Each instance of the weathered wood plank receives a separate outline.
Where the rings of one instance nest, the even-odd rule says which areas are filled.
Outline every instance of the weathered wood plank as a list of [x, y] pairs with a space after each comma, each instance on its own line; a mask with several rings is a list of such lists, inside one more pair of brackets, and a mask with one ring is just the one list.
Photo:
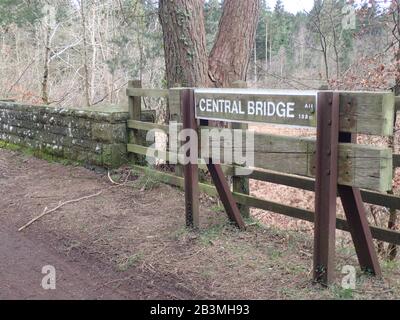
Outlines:
[[[173, 159], [176, 159], [176, 154], [170, 152], [152, 148], [134, 144], [128, 144], [127, 147], [128, 152], [140, 155], [147, 156], [158, 159], [166, 161], [169, 161]], [[178, 156], [178, 161], [182, 160], [182, 158]]]
[[394, 94], [389, 92], [383, 93], [361, 92], [340, 92], [340, 131], [345, 132], [369, 134], [376, 135], [389, 136], [393, 136], [393, 129], [395, 110], [395, 98]]
[[[181, 154], [175, 155], [177, 154], [173, 152], [160, 150], [152, 148], [139, 145], [129, 144], [128, 143], [127, 148], [128, 152], [151, 157], [149, 158], [154, 158], [162, 160], [167, 161], [178, 159], [178, 161], [182, 163], [183, 159], [183, 155]], [[234, 175], [234, 168], [231, 166], [225, 165], [221, 165], [223, 171], [225, 175]], [[207, 165], [204, 159], [199, 159], [199, 169], [208, 171]]]
[[[298, 208], [292, 207], [242, 194], [234, 193], [233, 195], [237, 202], [244, 205], [284, 215], [313, 223], [314, 221], [314, 213], [311, 211]], [[370, 226], [373, 237], [378, 240], [399, 245], [400, 245], [400, 232], [376, 227]], [[183, 188], [184, 186], [184, 179], [171, 174], [164, 173], [159, 171], [151, 170], [152, 174], [158, 177], [162, 182]], [[199, 183], [199, 187], [200, 191], [211, 196], [217, 196], [217, 192], [214, 186], [202, 183]], [[337, 229], [349, 232], [349, 230], [346, 220], [338, 218], [336, 223]], [[133, 166], [134, 169], [145, 173], [150, 169], [138, 166]]]
[[[227, 137], [237, 135], [241, 135], [242, 144], [231, 139], [218, 139], [224, 135], [216, 135], [221, 132], [221, 128], [213, 128], [213, 134], [211, 135], [214, 139], [207, 140], [201, 139], [201, 155], [209, 153], [213, 159], [222, 163], [229, 164], [225, 159], [225, 151], [232, 161], [234, 154], [246, 153], [250, 154], [254, 153], [254, 165], [249, 165], [253, 167], [309, 177], [315, 177], [315, 163], [316, 141], [312, 138], [304, 138], [259, 134], [254, 134], [254, 149], [246, 145], [246, 134], [237, 130], [224, 130]], [[352, 144], [339, 144], [339, 174], [338, 178], [339, 184], [384, 192], [391, 189], [392, 179], [392, 152], [390, 149], [371, 146]], [[202, 129], [209, 129], [209, 127], [202, 127]]]
[[[155, 129], [158, 129], [164, 131], [167, 135], [169, 131], [169, 127], [168, 125], [164, 125], [146, 122], [143, 121], [145, 121], [152, 120], [150, 119], [143, 119], [144, 115], [150, 112], [151, 111], [142, 111], [142, 121], [137, 121], [129, 120], [128, 123], [128, 128], [133, 129], [148, 131]], [[396, 168], [400, 167], [400, 154], [393, 154], [393, 167]], [[182, 129], [182, 124], [178, 122], [178, 131], [181, 127]], [[204, 128], [213, 129], [215, 128], [209, 127], [201, 127]]]
[[[271, 183], [284, 185], [290, 187], [296, 188], [309, 191], [315, 191], [315, 181], [313, 178], [296, 176], [296, 175], [281, 173], [273, 171], [267, 170], [255, 170], [250, 174], [249, 178], [254, 180], [263, 181]], [[361, 194], [364, 202], [384, 207], [388, 207], [393, 208], [400, 210], [400, 197], [395, 196], [376, 192], [375, 191], [361, 190]]]
[[392, 161], [392, 153], [391, 149], [385, 148], [381, 148], [370, 146], [351, 144], [340, 144], [339, 161], [340, 170], [338, 179], [340, 184], [385, 192], [392, 189], [393, 166]]
[[[351, 144], [339, 144], [339, 184], [384, 192], [391, 189], [392, 173], [391, 164], [392, 158], [390, 149], [383, 149], [375, 147]], [[315, 141], [308, 139], [304, 139], [288, 137], [270, 136], [266, 136], [260, 135], [259, 145], [255, 144], [258, 149], [255, 153], [255, 167], [286, 173], [313, 177], [315, 172], [314, 168], [315, 160], [314, 149], [315, 151]], [[150, 149], [150, 153], [163, 160], [176, 159], [170, 153], [158, 150]], [[148, 148], [137, 145], [129, 144], [127, 151], [144, 155], [147, 154]], [[201, 168], [205, 168], [205, 164], [204, 160], [200, 160]], [[220, 155], [224, 155], [224, 149], [221, 147]], [[262, 137], [267, 143], [261, 144]], [[288, 148], [295, 151], [288, 152]], [[223, 157], [220, 162], [224, 164]], [[180, 163], [182, 159], [182, 155], [180, 155]], [[203, 143], [201, 149], [205, 148]], [[232, 150], [237, 150], [234, 146]], [[213, 155], [212, 150], [209, 155]]]
[[[255, 167], [274, 171], [311, 177], [315, 176], [315, 139], [256, 134], [255, 139], [254, 150], [245, 147], [243, 148], [249, 152], [255, 151]], [[340, 144], [339, 175], [339, 183], [343, 185], [355, 186], [365, 189], [384, 191], [390, 190], [392, 178], [391, 169], [391, 149], [379, 148], [371, 146]], [[169, 126], [145, 123], [137, 121], [130, 121], [129, 126], [133, 128], [146, 130], [159, 129], [167, 132]], [[233, 152], [239, 152], [238, 145], [233, 146], [229, 140], [225, 142], [228, 149], [232, 148]], [[219, 160], [223, 163], [224, 148], [220, 148], [220, 156]], [[218, 138], [216, 142], [213, 140], [210, 144], [210, 148], [221, 143]], [[206, 127], [202, 127], [202, 129], [211, 129], [220, 132], [218, 128]], [[201, 143], [201, 151], [204, 152], [205, 144]], [[241, 133], [243, 142], [245, 133]], [[235, 131], [230, 131], [233, 137]], [[218, 155], [214, 155], [216, 159]]]
[[168, 98], [169, 94], [169, 91], [165, 89], [150, 89], [138, 88], [128, 87], [126, 91], [127, 96], [132, 97], [141, 97], [160, 98]]
[[[314, 191], [314, 179], [309, 177], [304, 177], [286, 173], [269, 170], [260, 170], [254, 169], [252, 173], [249, 177], [251, 179], [284, 185], [290, 187], [297, 188], [309, 191]], [[364, 202], [384, 207], [394, 208], [400, 210], [400, 198], [392, 195], [383, 194], [375, 191], [362, 190], [361, 193]], [[234, 175], [234, 166], [225, 165], [224, 168], [225, 173], [229, 175]], [[400, 155], [393, 155], [393, 167], [400, 167]], [[199, 165], [202, 170], [207, 169], [205, 163]], [[153, 129], [153, 127], [145, 128], [142, 130]], [[141, 155], [147, 155], [144, 151]], [[166, 157], [160, 159], [169, 160]], [[145, 112], [141, 113], [143, 117]]]
[[156, 118], [156, 111], [154, 110], [141, 110], [140, 121], [145, 122], [147, 122], [154, 123], [154, 122]]
[[[250, 122], [267, 123], [300, 126], [316, 127], [316, 118], [315, 109], [317, 91], [296, 91], [241, 89], [196, 89], [196, 107], [197, 117], [201, 119], [218, 120], [232, 122]], [[395, 95], [390, 92], [340, 92], [340, 131], [345, 132], [389, 136], [393, 136], [393, 125], [395, 109]]]
[[[276, 213], [295, 218], [313, 223], [314, 221], [314, 213], [310, 211], [298, 208], [292, 207], [269, 201], [264, 200], [249, 196], [238, 194], [234, 194], [235, 199], [240, 203], [243, 203], [249, 206], [260, 209]], [[380, 240], [386, 242], [396, 244], [400, 244], [400, 232], [386, 229], [370, 226], [371, 231], [374, 239]], [[336, 226], [338, 230], [349, 232], [349, 228], [346, 220], [337, 217], [336, 222]]]
[[[144, 116], [150, 112], [152, 111], [142, 111], [141, 118], [142, 121], [138, 121], [130, 120], [128, 122], [128, 128], [133, 129], [148, 131], [155, 129], [158, 129], [164, 131], [167, 135], [169, 130], [169, 126], [167, 125], [156, 124], [143, 121], [150, 121], [151, 119], [152, 118], [146, 119], [148, 118], [144, 119]], [[400, 166], [400, 154], [393, 154], [393, 167], [395, 168], [399, 168]], [[178, 131], [182, 126], [182, 124], [178, 123]], [[212, 129], [214, 128], [208, 127], [208, 129]]]
[[145, 122], [134, 120], [128, 120], [127, 126], [129, 127], [127, 128], [134, 129], [148, 131], [156, 129], [164, 132], [167, 133], [169, 132], [169, 126], [167, 125], [153, 123]]

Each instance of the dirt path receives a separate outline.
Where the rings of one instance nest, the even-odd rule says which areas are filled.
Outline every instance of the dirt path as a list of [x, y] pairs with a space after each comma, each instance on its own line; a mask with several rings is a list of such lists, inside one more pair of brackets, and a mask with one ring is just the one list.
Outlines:
[[[176, 287], [176, 280], [170, 277], [154, 276], [130, 266], [122, 267], [128, 270], [119, 270], [116, 266], [111, 253], [96, 251], [96, 240], [83, 246], [84, 237], [88, 236], [82, 226], [93, 224], [97, 227], [107, 222], [107, 216], [117, 212], [113, 206], [124, 202], [124, 194], [111, 189], [104, 176], [81, 167], [69, 167], [58, 164], [54, 164], [15, 152], [0, 149], [0, 299], [150, 299], [173, 298], [177, 299], [192, 298], [196, 295], [183, 288]], [[81, 202], [67, 206], [50, 215], [43, 218], [22, 232], [17, 231], [19, 227], [42, 212], [44, 207], [54, 208], [61, 201], [79, 198], [85, 194], [92, 194], [100, 189], [104, 191], [104, 197]], [[40, 286], [43, 278], [42, 267], [50, 264], [56, 268], [56, 290], [45, 290]], [[73, 218], [67, 224], [59, 218], [72, 213], [88, 218], [84, 223]], [[99, 216], [103, 217], [102, 221], [95, 221]], [[94, 233], [93, 236], [102, 236]]]
[[[100, 299], [104, 298], [113, 299], [123, 299], [127, 298], [127, 292], [109, 287], [104, 285], [108, 280], [106, 275], [99, 274], [95, 269], [90, 267], [84, 263], [79, 263], [57, 253], [54, 249], [50, 248], [44, 243], [33, 241], [15, 230], [2, 225], [0, 229], [0, 299]], [[44, 290], [41, 285], [42, 279], [45, 276], [41, 273], [42, 267], [50, 264], [56, 268], [56, 290]]]
[[[340, 298], [393, 299], [400, 297], [400, 262], [388, 264], [383, 262], [385, 281], [359, 275], [356, 292], [344, 291], [341, 287], [341, 268], [345, 265], [358, 266], [353, 247], [344, 241], [337, 244], [337, 284], [328, 290], [321, 290], [311, 283], [311, 274], [313, 239], [308, 232], [294, 231], [252, 223], [246, 232], [240, 232], [228, 223], [226, 215], [215, 200], [202, 194], [200, 231], [193, 232], [184, 227], [184, 195], [182, 191], [162, 183], [150, 175], [140, 175], [133, 172], [129, 177], [133, 179], [127, 187], [112, 186], [105, 172], [100, 170], [96, 172], [83, 168], [47, 162], [18, 152], [0, 149], [0, 299], [288, 299], [336, 299]], [[101, 191], [99, 196], [75, 203], [71, 203], [44, 217], [22, 232], [17, 232], [18, 228], [42, 213], [45, 207], [52, 209], [62, 202], [96, 194]], [[41, 288], [42, 268], [47, 264], [56, 268], [56, 291], [46, 291]]]

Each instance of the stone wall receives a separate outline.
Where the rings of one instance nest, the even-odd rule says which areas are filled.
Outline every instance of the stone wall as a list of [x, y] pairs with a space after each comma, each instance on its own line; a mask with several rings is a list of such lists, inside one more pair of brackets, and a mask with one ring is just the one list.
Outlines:
[[107, 167], [116, 167], [127, 161], [127, 126], [128, 112], [121, 107], [113, 106], [92, 107], [85, 109], [71, 109], [43, 106], [26, 105], [14, 102], [0, 101], [0, 141], [23, 146], [62, 158], [89, 164]]

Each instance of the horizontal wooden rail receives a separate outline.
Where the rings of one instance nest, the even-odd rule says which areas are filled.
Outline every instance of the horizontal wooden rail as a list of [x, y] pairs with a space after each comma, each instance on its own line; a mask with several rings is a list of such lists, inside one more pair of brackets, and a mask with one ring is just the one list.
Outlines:
[[[177, 155], [176, 153], [168, 151], [163, 151], [148, 147], [145, 147], [140, 145], [128, 144], [127, 147], [127, 151], [133, 153], [146, 156], [150, 156], [151, 158], [154, 158], [166, 161], [175, 161], [179, 160], [182, 164], [183, 155]], [[224, 174], [229, 175], [233, 175], [234, 168], [231, 166], [221, 165]], [[208, 170], [207, 166], [204, 160], [199, 160], [199, 169], [204, 170]], [[149, 155], [154, 155], [154, 157], [151, 156]]]
[[[148, 131], [155, 129], [157, 129], [163, 131], [167, 134], [168, 134], [169, 130], [169, 125], [156, 124], [154, 123], [139, 121], [132, 120], [128, 120], [128, 128], [131, 129], [135, 129], [139, 130]], [[395, 168], [399, 168], [400, 166], [400, 154], [393, 154], [393, 167]], [[182, 124], [178, 124], [178, 129], [182, 128]], [[200, 127], [203, 128], [207, 128], [212, 129], [211, 127]]]
[[166, 161], [175, 161], [181, 160], [176, 153], [154, 149], [155, 148], [146, 147], [139, 145], [132, 144], [128, 144], [127, 146], [127, 150], [128, 152], [146, 156], [150, 155], [154, 155], [154, 158]]
[[[306, 177], [302, 177], [293, 175], [275, 172], [266, 170], [264, 171], [258, 170], [254, 170], [252, 174], [248, 175], [250, 179], [272, 183], [314, 192], [315, 190], [315, 179]], [[367, 203], [384, 207], [396, 209], [400, 210], [400, 197], [394, 196], [395, 195], [384, 194], [372, 191], [365, 190], [361, 190], [363, 201]]]
[[[169, 129], [170, 129], [169, 125], [160, 124], [145, 122], [132, 120], [128, 120], [128, 128], [130, 129], [134, 129], [146, 131], [154, 130], [155, 129], [163, 131], [167, 134], [169, 133]], [[177, 124], [178, 131], [182, 128], [183, 128], [182, 124]]]
[[[215, 140], [205, 141], [201, 140], [201, 150], [203, 155], [208, 151], [213, 159], [216, 157], [222, 163], [224, 163], [223, 157], [224, 151], [224, 147], [229, 148], [229, 155], [232, 156], [232, 151], [241, 155], [245, 152], [254, 154], [254, 167], [264, 169], [303, 176], [315, 177], [315, 162], [316, 142], [314, 138], [304, 138], [255, 133], [254, 138], [254, 146], [248, 146], [246, 137], [247, 133], [240, 130], [230, 130], [226, 129], [222, 132], [220, 128], [212, 128], [202, 127], [202, 129], [210, 129], [214, 132]], [[338, 180], [340, 184], [384, 192], [392, 189], [392, 149], [373, 146], [352, 144], [344, 143], [339, 145], [339, 163]], [[235, 137], [235, 140], [229, 139], [220, 139], [226, 135], [230, 137]], [[237, 133], [241, 139], [241, 146], [236, 139]], [[211, 150], [217, 150], [220, 154], [213, 154]]]
[[[316, 144], [315, 139], [281, 136], [262, 134], [255, 134], [254, 149], [248, 149], [243, 136], [243, 149], [254, 154], [254, 167], [264, 169], [303, 176], [313, 177], [315, 174], [315, 154]], [[339, 149], [339, 173], [338, 180], [340, 184], [384, 192], [392, 189], [392, 154], [390, 149], [370, 146], [351, 144], [340, 144]], [[201, 140], [201, 150], [203, 155], [209, 149], [210, 158], [217, 159], [219, 163], [224, 163], [224, 147], [230, 148], [229, 153], [231, 156], [235, 151], [242, 153], [237, 144], [223, 139], [218, 139], [208, 142]], [[156, 129], [167, 131], [167, 127], [163, 125], [144, 123], [130, 120], [129, 123], [130, 128], [147, 130]], [[214, 150], [219, 149], [220, 156], [214, 154], [210, 151], [212, 146]], [[128, 152], [136, 152], [135, 146], [128, 146]], [[156, 154], [154, 150], [152, 154]], [[219, 132], [219, 129], [214, 128]]]
[[168, 98], [169, 96], [169, 90], [163, 89], [151, 89], [133, 88], [129, 88], [126, 90], [127, 96], [132, 97], [140, 97], [159, 98]]
[[167, 134], [169, 130], [169, 126], [168, 125], [158, 124], [146, 122], [139, 121], [133, 120], [128, 120], [128, 128], [130, 129], [134, 129], [146, 131], [150, 131], [155, 129], [163, 131]]
[[[249, 179], [250, 179], [268, 182], [309, 191], [314, 191], [314, 185], [315, 181], [313, 178], [297, 176], [292, 174], [282, 173], [270, 170], [262, 170], [254, 169], [251, 175], [249, 175]], [[372, 191], [364, 190], [361, 191], [364, 202], [375, 205], [400, 210], [400, 198], [394, 195], [384, 194]], [[131, 119], [128, 123], [129, 128], [148, 131], [154, 129], [159, 129], [167, 133], [169, 129], [169, 126], [139, 121], [133, 121]], [[235, 175], [233, 166], [225, 165], [224, 168], [225, 173], [230, 176]], [[396, 154], [393, 157], [393, 167], [400, 167], [400, 155]], [[139, 154], [146, 155], [146, 150], [144, 147], [138, 146], [142, 148], [130, 151], [140, 151]], [[206, 170], [206, 166], [202, 164], [201, 168]], [[167, 161], [166, 157], [159, 157], [162, 159]]]
[[[132, 120], [128, 120], [128, 128], [131, 129], [135, 129], [139, 130], [148, 131], [156, 129], [160, 130], [166, 133], [167, 135], [169, 132], [169, 125], [158, 124], [154, 123], [139, 121]], [[393, 167], [396, 168], [400, 167], [400, 154], [393, 154]], [[204, 129], [214, 129], [216, 128], [202, 126], [201, 128]], [[178, 126], [178, 130], [183, 127], [182, 126], [179, 122]]]
[[[234, 197], [239, 204], [242, 204], [247, 206], [269, 211], [291, 217], [310, 222], [314, 222], [314, 212], [281, 204], [237, 193], [233, 193]], [[184, 178], [143, 167], [134, 165], [133, 168], [138, 171], [145, 173], [150, 171], [161, 181], [168, 184], [179, 187], [184, 188]], [[374, 238], [386, 242], [400, 245], [400, 232], [390, 230], [372, 226], [370, 226]], [[200, 191], [211, 196], [216, 196], [217, 192], [214, 186], [201, 183], [199, 185]], [[349, 231], [346, 220], [338, 218], [337, 221], [337, 229], [345, 231]]]
[[[267, 170], [253, 169], [252, 173], [247, 177], [250, 179], [272, 183], [314, 192], [314, 188], [315, 180], [312, 178], [304, 177]], [[375, 205], [400, 210], [400, 197], [367, 190], [361, 190], [361, 192], [364, 202]], [[128, 147], [128, 151], [142, 155], [147, 155], [148, 148], [138, 145], [129, 144]], [[232, 176], [236, 175], [234, 166], [224, 165], [222, 167], [226, 175]], [[156, 157], [168, 162], [171, 158], [170, 152], [159, 152]], [[203, 170], [207, 170], [206, 164], [200, 164], [199, 168]], [[156, 150], [152, 150], [154, 153]]]

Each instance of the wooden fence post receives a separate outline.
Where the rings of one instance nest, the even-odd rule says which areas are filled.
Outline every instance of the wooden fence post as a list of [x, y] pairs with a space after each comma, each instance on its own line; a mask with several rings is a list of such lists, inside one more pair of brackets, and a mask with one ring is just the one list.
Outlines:
[[[389, 229], [396, 230], [397, 221], [398, 219], [397, 214], [397, 210], [394, 208], [389, 208], [389, 221], [388, 225]], [[389, 244], [388, 249], [388, 254], [390, 259], [393, 260], [397, 257], [398, 251], [397, 245], [393, 244]], [[395, 152], [395, 134], [389, 138], [389, 142], [388, 145], [393, 151], [394, 154]], [[394, 117], [394, 128], [396, 128], [397, 118], [397, 113], [399, 110], [396, 105], [396, 107]], [[387, 194], [394, 195], [395, 185], [393, 185], [392, 188]], [[395, 176], [396, 172], [396, 167], [393, 167], [393, 176]], [[399, 98], [400, 97], [396, 96], [394, 101], [398, 101]]]
[[339, 130], [339, 94], [331, 92], [319, 92], [317, 102], [317, 140], [316, 163], [315, 205], [314, 257], [314, 281], [327, 285], [331, 284], [334, 278], [335, 266], [334, 262], [335, 252], [336, 209], [338, 171], [338, 152]]
[[[234, 174], [232, 178], [233, 188], [233, 192], [248, 195], [250, 194], [250, 191], [249, 178], [244, 176], [237, 176]], [[238, 207], [242, 216], [246, 218], [250, 217], [250, 209], [249, 207], [244, 205], [238, 204]], [[247, 88], [247, 83], [244, 81], [237, 81], [232, 84], [233, 89], [234, 88]], [[234, 123], [232, 125], [232, 129], [235, 129], [248, 130], [248, 125], [246, 124]]]
[[[129, 116], [130, 120], [134, 120], [139, 121], [141, 120], [141, 97], [128, 96], [128, 100]], [[139, 145], [141, 144], [141, 140], [139, 130], [133, 129], [129, 131], [129, 143]], [[132, 80], [128, 82], [128, 88], [142, 88], [142, 84], [140, 80]], [[143, 156], [140, 156], [135, 154], [131, 154], [131, 160], [136, 164], [141, 164], [143, 160]]]
[[[200, 194], [198, 176], [198, 155], [195, 163], [189, 163], [184, 166], [185, 203], [186, 221], [187, 227], [195, 228], [199, 228], [199, 198]], [[194, 90], [190, 89], [185, 89], [181, 91], [182, 116], [183, 120], [183, 129], [188, 129], [197, 131], [197, 123], [195, 117], [194, 94]], [[193, 150], [191, 149], [185, 156], [191, 158]]]

